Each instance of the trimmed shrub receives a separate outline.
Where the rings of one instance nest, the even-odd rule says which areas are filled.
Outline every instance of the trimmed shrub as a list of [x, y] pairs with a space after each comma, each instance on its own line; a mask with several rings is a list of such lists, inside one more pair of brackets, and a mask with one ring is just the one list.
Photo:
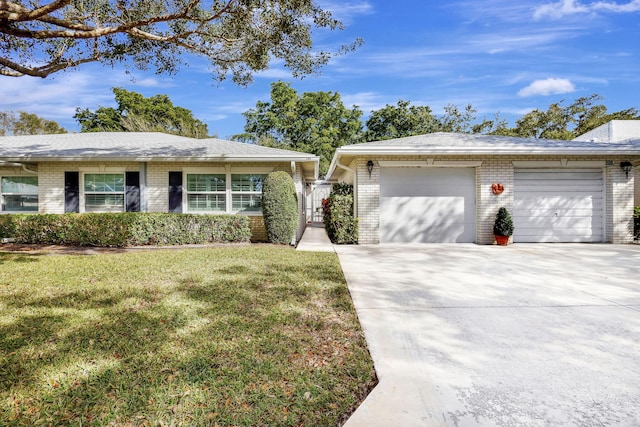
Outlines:
[[634, 209], [634, 236], [636, 239], [640, 239], [640, 206], [635, 206]]
[[152, 245], [171, 245], [240, 242], [248, 242], [251, 235], [248, 217], [240, 215], [204, 215], [165, 213], [86, 213], [84, 214], [16, 214], [0, 216], [0, 238], [13, 238], [16, 243], [108, 247], [118, 247]]
[[357, 243], [358, 237], [357, 220], [353, 216], [354, 209], [353, 196], [353, 186], [345, 183], [333, 184], [330, 195], [328, 199], [323, 200], [323, 212], [325, 228], [331, 241], [336, 244], [352, 244]]
[[263, 218], [266, 229], [269, 242], [280, 244], [290, 244], [293, 239], [298, 220], [298, 203], [295, 186], [292, 178], [287, 172], [281, 171], [269, 173], [263, 182], [262, 199], [262, 206]]
[[510, 236], [513, 234], [514, 228], [513, 222], [511, 216], [508, 211], [505, 207], [500, 207], [496, 216], [493, 229], [494, 235], [503, 236]]

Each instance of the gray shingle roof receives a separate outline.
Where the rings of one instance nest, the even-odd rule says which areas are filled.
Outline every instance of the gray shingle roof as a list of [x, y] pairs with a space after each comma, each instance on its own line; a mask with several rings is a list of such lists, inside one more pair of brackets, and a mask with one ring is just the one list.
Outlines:
[[634, 151], [640, 155], [640, 138], [619, 143], [554, 140], [485, 135], [452, 133], [433, 133], [402, 138], [371, 142], [341, 147], [339, 151], [343, 153], [376, 152], [384, 149], [402, 151], [427, 151], [433, 154], [448, 153], [520, 154], [529, 152], [533, 153], [568, 154], [587, 151], [595, 153], [600, 152], [623, 152]]
[[[640, 156], [640, 138], [616, 143], [604, 142], [554, 140], [456, 133], [433, 133], [422, 135], [344, 146], [337, 149], [332, 160], [327, 177], [331, 180], [339, 164], [349, 164], [350, 160], [358, 156], [407, 155], [520, 155], [526, 154], [539, 155], [587, 155], [591, 156], [606, 155], [617, 155]], [[343, 173], [341, 168], [339, 173]]]
[[161, 133], [98, 132], [100, 133], [85, 133], [50, 135], [12, 136], [0, 137], [0, 159], [20, 161], [75, 160], [88, 160], [92, 159], [103, 160], [171, 161], [184, 160], [200, 161], [213, 160], [240, 161], [276, 160], [297, 161], [318, 161], [317, 157], [310, 154], [212, 138], [208, 139], [195, 139]]

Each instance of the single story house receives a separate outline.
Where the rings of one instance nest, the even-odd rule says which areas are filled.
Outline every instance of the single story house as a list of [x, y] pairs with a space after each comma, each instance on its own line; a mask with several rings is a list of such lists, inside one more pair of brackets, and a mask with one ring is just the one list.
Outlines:
[[296, 239], [301, 237], [306, 225], [305, 208], [307, 185], [318, 178], [319, 157], [309, 154], [217, 139], [195, 139], [161, 133], [127, 133], [106, 132], [66, 134], [0, 137], [0, 214], [20, 213], [119, 212], [127, 211], [238, 214], [250, 216], [253, 240], [266, 240], [266, 231], [262, 219], [261, 202], [262, 180], [272, 171], [287, 171], [293, 178], [298, 195], [300, 216]]
[[640, 134], [620, 142], [550, 140], [449, 133], [436, 133], [340, 147], [335, 153], [326, 178], [331, 182], [345, 181], [354, 184], [354, 214], [359, 220], [359, 244], [406, 243], [474, 242], [480, 244], [494, 243], [492, 228], [499, 207], [505, 206], [513, 216], [515, 229], [512, 242], [598, 242], [627, 243], [633, 241], [634, 171], [640, 164]]

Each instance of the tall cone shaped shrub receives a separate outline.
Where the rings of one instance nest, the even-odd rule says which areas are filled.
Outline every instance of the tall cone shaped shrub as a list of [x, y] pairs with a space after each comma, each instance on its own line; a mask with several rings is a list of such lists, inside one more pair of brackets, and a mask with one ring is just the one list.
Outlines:
[[298, 204], [295, 185], [291, 176], [287, 173], [283, 171], [269, 173], [263, 184], [262, 197], [262, 204], [263, 218], [267, 232], [268, 240], [273, 243], [282, 244], [290, 244], [293, 240], [298, 218]]

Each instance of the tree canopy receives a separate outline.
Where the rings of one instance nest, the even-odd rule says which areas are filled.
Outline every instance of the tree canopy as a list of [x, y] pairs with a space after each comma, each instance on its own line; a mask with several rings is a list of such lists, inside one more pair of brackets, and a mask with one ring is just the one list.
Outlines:
[[608, 113], [606, 105], [597, 103], [603, 99], [600, 95], [594, 94], [589, 96], [579, 98], [569, 105], [563, 106], [563, 101], [550, 104], [547, 110], [536, 109], [526, 114], [517, 120], [514, 128], [508, 128], [505, 124], [493, 132], [493, 134], [536, 138], [570, 140], [612, 120], [640, 120], [640, 112], [634, 107], [612, 113]]
[[56, 121], [48, 120], [31, 113], [20, 111], [17, 114], [12, 111], [0, 112], [0, 137], [7, 134], [14, 135], [28, 135], [51, 134], [56, 134], [67, 133], [67, 131], [59, 125]]
[[301, 95], [287, 83], [277, 82], [271, 85], [271, 102], [258, 101], [255, 108], [243, 113], [246, 119], [245, 134], [235, 136], [234, 138], [263, 145], [311, 153], [320, 157], [320, 174], [326, 172], [334, 152], [338, 147], [363, 141], [361, 110], [356, 107], [348, 109], [344, 105], [338, 92], [306, 92]]
[[249, 84], [252, 74], [268, 68], [270, 60], [281, 60], [297, 76], [314, 72], [334, 55], [355, 49], [362, 41], [340, 47], [333, 52], [312, 50], [312, 32], [316, 29], [342, 29], [342, 24], [313, 0], [55, 0], [47, 2], [20, 0], [1, 0], [0, 5], [0, 75], [45, 77], [65, 69], [77, 67], [85, 63], [98, 62], [108, 65], [122, 63], [141, 69], [152, 67], [159, 73], [173, 73], [186, 62], [183, 57], [186, 53], [206, 57], [209, 61], [213, 76], [218, 79], [224, 79], [230, 74], [237, 84]]
[[476, 122], [476, 115], [477, 111], [470, 103], [461, 109], [457, 106], [450, 104], [444, 107], [444, 115], [434, 115], [432, 109], [428, 106], [421, 106], [411, 105], [410, 101], [399, 100], [396, 105], [387, 105], [381, 109], [372, 111], [366, 122], [365, 140], [369, 141], [382, 140], [438, 132], [475, 133], [486, 133], [499, 128], [505, 123], [497, 117], [494, 121], [485, 119], [480, 122]]
[[161, 132], [196, 138], [204, 138], [208, 137], [207, 125], [194, 117], [191, 111], [185, 108], [174, 105], [167, 95], [157, 95], [147, 98], [138, 93], [120, 88], [112, 88], [118, 108], [106, 107], [99, 107], [94, 111], [86, 109], [77, 108], [74, 117], [81, 126], [81, 132], [97, 132], [101, 131], [124, 132]]

